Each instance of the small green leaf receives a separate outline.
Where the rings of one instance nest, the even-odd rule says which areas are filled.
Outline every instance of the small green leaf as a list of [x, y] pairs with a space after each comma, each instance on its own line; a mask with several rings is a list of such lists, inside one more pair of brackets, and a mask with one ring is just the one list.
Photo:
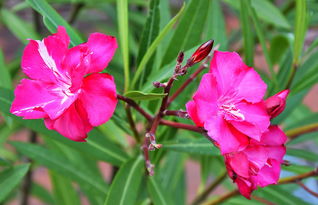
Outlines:
[[130, 98], [134, 100], [154, 100], [164, 98], [162, 97], [166, 96], [166, 94], [160, 93], [146, 93], [139, 91], [129, 91], [124, 94], [125, 96]]
[[209, 156], [216, 155], [220, 155], [219, 150], [216, 148], [214, 146], [209, 140], [203, 138], [201, 139], [181, 139], [175, 142], [162, 142], [163, 146], [161, 146], [165, 149], [188, 153], [194, 154], [205, 155], [211, 155]]
[[134, 87], [146, 65], [155, 51], [159, 44], [167, 34], [172, 28], [183, 12], [184, 10], [184, 4], [176, 16], [172, 19], [169, 22], [162, 30], [156, 38], [149, 47], [146, 53], [143, 57], [137, 69], [132, 82], [132, 86], [130, 87], [134, 88]]
[[144, 172], [143, 163], [143, 157], [139, 156], [131, 160], [122, 165], [117, 174], [112, 184], [109, 192], [108, 192], [106, 200], [104, 204], [107, 205], [114, 205], [114, 204], [118, 205], [135, 204]]
[[10, 11], [8, 10], [2, 9], [1, 12], [2, 19], [3, 21], [9, 29], [22, 43], [26, 44], [28, 41], [28, 39], [39, 39], [39, 35], [36, 32], [32, 27], [31, 25], [26, 22], [26, 21], [21, 19], [16, 15]]
[[20, 152], [29, 157], [35, 161], [60, 174], [68, 178], [95, 190], [98, 195], [102, 196], [106, 193], [108, 186], [103, 182], [93, 176], [88, 174], [80, 168], [75, 166], [72, 162], [66, 159], [66, 158], [59, 154], [44, 148], [38, 145], [28, 143], [16, 142], [10, 142], [10, 144], [16, 148]]
[[6, 198], [21, 181], [28, 171], [30, 166], [29, 164], [21, 164], [23, 165], [19, 165], [12, 167], [11, 167], [5, 170], [0, 173], [0, 188], [1, 192], [0, 193], [0, 203], [4, 201]]
[[68, 35], [69, 35], [71, 40], [71, 44], [74, 46], [79, 44], [83, 42], [83, 41], [76, 31], [67, 23], [65, 19], [58, 14], [55, 9], [50, 6], [45, 0], [27, 0], [31, 7], [36, 10], [43, 16], [45, 24], [50, 31], [52, 33], [56, 31], [56, 29], [60, 24], [60, 26], [64, 26], [67, 31]]

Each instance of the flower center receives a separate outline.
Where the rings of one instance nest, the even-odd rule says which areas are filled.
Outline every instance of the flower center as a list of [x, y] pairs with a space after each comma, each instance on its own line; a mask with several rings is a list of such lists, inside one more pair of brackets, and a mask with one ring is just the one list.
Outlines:
[[236, 120], [240, 120], [241, 121], [245, 120], [245, 116], [241, 113], [240, 114], [240, 109], [236, 108], [234, 104], [223, 104], [219, 106], [219, 110], [226, 115], [231, 117], [232, 118]]

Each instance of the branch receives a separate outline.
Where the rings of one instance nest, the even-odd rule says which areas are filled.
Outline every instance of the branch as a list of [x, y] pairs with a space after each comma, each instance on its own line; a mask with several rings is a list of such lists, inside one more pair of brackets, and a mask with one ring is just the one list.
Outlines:
[[160, 124], [172, 127], [177, 128], [188, 130], [196, 132], [203, 134], [206, 132], [204, 129], [196, 126], [182, 123], [166, 120], [162, 120], [161, 118]]
[[166, 116], [175, 116], [183, 118], [185, 118], [189, 119], [190, 117], [186, 111], [180, 110], [166, 110], [162, 113]]
[[136, 128], [136, 125], [131, 112], [130, 107], [131, 106], [127, 105], [125, 106], [126, 116], [127, 116], [130, 127], [132, 129], [133, 135], [136, 141], [139, 142], [140, 142], [140, 139], [139, 134]]
[[318, 123], [314, 123], [312, 124], [300, 127], [286, 131], [286, 134], [290, 140], [292, 140], [296, 138], [301, 135], [312, 132], [317, 131], [318, 131]]
[[236, 189], [232, 191], [227, 193], [224, 195], [216, 199], [210, 201], [204, 204], [205, 205], [216, 205], [221, 203], [231, 198], [240, 194], [238, 190]]
[[295, 182], [299, 185], [306, 191], [312, 195], [318, 198], [318, 193], [315, 192], [311, 190], [301, 182], [299, 181], [300, 182]]

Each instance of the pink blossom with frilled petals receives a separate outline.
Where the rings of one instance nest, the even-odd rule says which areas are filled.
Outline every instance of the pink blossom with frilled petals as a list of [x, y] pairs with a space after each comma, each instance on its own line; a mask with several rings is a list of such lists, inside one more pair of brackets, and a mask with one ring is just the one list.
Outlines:
[[215, 51], [214, 56], [211, 62], [210, 72], [203, 76], [198, 89], [193, 96], [193, 100], [187, 103], [187, 110], [191, 118], [197, 126], [203, 127], [208, 131], [208, 135], [213, 139], [220, 148], [222, 154], [240, 151], [244, 149], [249, 143], [249, 137], [259, 141], [261, 136], [268, 128], [270, 124], [270, 119], [263, 101], [263, 98], [267, 88], [266, 85], [254, 69], [245, 65], [238, 54], [234, 52], [225, 52]]
[[113, 113], [117, 104], [116, 91], [116, 87], [112, 76], [105, 73], [100, 73], [108, 64], [112, 58], [117, 47], [117, 43], [115, 37], [109, 36], [99, 33], [94, 33], [90, 35], [87, 43], [84, 43], [69, 49], [69, 44], [70, 40], [64, 27], [58, 26], [57, 33], [40, 40], [31, 40], [24, 50], [22, 61], [22, 71], [31, 79], [22, 79], [20, 83], [15, 90], [15, 97], [10, 112], [25, 119], [33, 119], [44, 118], [45, 124], [48, 129], [54, 129], [64, 136], [76, 141], [85, 141], [88, 132], [94, 127], [102, 124], [109, 120]]
[[236, 183], [241, 194], [247, 198], [251, 198], [250, 197], [251, 192], [259, 187], [264, 187], [271, 184], [275, 184], [278, 182], [280, 174], [280, 166], [283, 161], [283, 156], [285, 155], [286, 151], [284, 144], [286, 142], [287, 138], [283, 131], [277, 126], [270, 126], [267, 132], [263, 133], [259, 141], [251, 139], [250, 143], [243, 151], [231, 153], [224, 155], [227, 170], [229, 175], [235, 183]]

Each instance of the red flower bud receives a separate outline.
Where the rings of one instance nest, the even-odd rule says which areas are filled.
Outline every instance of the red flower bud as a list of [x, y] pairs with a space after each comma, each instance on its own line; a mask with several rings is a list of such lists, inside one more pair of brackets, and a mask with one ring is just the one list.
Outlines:
[[212, 49], [214, 41], [215, 40], [210, 40], [206, 42], [199, 47], [188, 60], [187, 62], [188, 66], [191, 66], [201, 61], [207, 57]]
[[279, 115], [285, 108], [286, 103], [286, 99], [289, 93], [289, 90], [284, 90], [278, 93], [273, 96], [272, 96], [265, 100], [265, 104], [267, 111], [271, 118], [271, 119]]

